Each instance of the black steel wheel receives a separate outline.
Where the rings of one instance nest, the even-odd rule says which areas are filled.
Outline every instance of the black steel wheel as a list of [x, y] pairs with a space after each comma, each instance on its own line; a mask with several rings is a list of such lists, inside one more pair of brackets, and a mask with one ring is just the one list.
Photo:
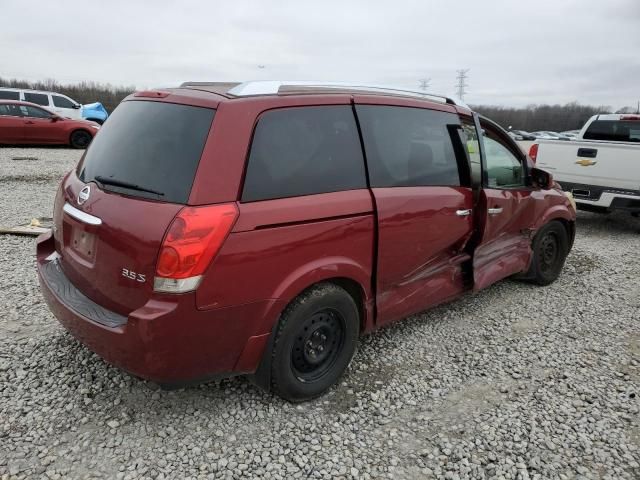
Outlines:
[[540, 285], [547, 285], [554, 282], [560, 275], [569, 251], [569, 242], [567, 232], [563, 224], [558, 221], [552, 221], [541, 228], [536, 235], [532, 244], [532, 248], [533, 256], [530, 268], [523, 277]]
[[88, 147], [91, 142], [92, 138], [91, 134], [86, 131], [82, 130], [76, 130], [71, 134], [70, 139], [70, 143], [73, 148], [79, 149], [83, 149]]
[[303, 382], [311, 382], [320, 378], [329, 371], [337, 359], [343, 344], [345, 327], [344, 320], [340, 313], [331, 309], [322, 309], [305, 320], [301, 326], [299, 333], [294, 342], [291, 354], [292, 367], [298, 379]]
[[560, 253], [560, 249], [559, 240], [556, 232], [549, 231], [541, 238], [538, 247], [538, 252], [536, 252], [539, 258], [539, 265], [541, 272], [545, 273], [549, 272], [555, 268], [558, 262], [558, 257]]
[[352, 296], [339, 286], [329, 283], [322, 283], [311, 288], [302, 294], [289, 305], [282, 314], [275, 332], [275, 337], [271, 354], [271, 387], [280, 396], [292, 402], [299, 402], [313, 398], [321, 394], [336, 383], [347, 367], [355, 351], [360, 329], [360, 318], [357, 306]]

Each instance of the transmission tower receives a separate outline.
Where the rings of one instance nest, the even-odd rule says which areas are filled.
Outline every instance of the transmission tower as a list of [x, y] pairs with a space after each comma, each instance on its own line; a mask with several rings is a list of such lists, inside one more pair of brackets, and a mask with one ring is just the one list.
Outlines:
[[457, 83], [456, 85], [457, 95], [460, 100], [464, 100], [464, 95], [467, 93], [465, 89], [469, 86], [466, 82], [467, 78], [468, 80], [468, 75], [469, 69], [461, 69], [457, 71]]
[[419, 88], [424, 91], [428, 90], [430, 86], [431, 80], [431, 78], [424, 78], [419, 80]]

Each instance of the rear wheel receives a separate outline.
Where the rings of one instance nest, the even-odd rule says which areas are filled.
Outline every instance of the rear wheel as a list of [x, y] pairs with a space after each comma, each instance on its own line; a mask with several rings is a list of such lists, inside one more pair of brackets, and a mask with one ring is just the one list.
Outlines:
[[559, 276], [564, 265], [569, 249], [569, 245], [567, 232], [564, 226], [558, 221], [552, 221], [541, 228], [535, 237], [532, 245], [533, 255], [532, 261], [529, 270], [525, 275], [526, 278], [540, 285], [548, 285], [554, 282]]
[[304, 401], [320, 395], [338, 381], [348, 365], [355, 351], [358, 338], [360, 321], [358, 309], [352, 297], [343, 289], [334, 284], [324, 283], [313, 287], [291, 303], [282, 315], [278, 325], [272, 353], [271, 374], [272, 386], [275, 392], [285, 399], [294, 402]]
[[70, 139], [70, 143], [73, 148], [82, 149], [87, 148], [91, 141], [92, 137], [89, 133], [83, 130], [76, 130], [71, 134]]

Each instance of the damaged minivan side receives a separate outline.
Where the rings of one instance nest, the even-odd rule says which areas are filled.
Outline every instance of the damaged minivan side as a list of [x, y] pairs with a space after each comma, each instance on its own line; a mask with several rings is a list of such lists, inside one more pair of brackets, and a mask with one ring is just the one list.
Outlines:
[[418, 93], [373, 87], [276, 82], [251, 82], [242, 84], [186, 84], [179, 88], [131, 94], [113, 113], [74, 171], [65, 176], [55, 199], [53, 232], [40, 236], [37, 247], [38, 273], [44, 298], [57, 318], [75, 337], [107, 361], [133, 374], [169, 387], [240, 374], [250, 375], [256, 384], [294, 402], [317, 397], [337, 382], [351, 361], [360, 335], [514, 275], [544, 286], [556, 280], [575, 237], [575, 210], [570, 197], [564, 194], [548, 173], [538, 170], [501, 127], [449, 99]]

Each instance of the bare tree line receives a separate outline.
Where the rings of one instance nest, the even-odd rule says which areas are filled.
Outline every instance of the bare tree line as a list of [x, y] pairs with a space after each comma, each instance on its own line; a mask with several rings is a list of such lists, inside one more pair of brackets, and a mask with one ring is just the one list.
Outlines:
[[14, 79], [7, 79], [0, 77], [0, 87], [7, 87], [40, 90], [51, 91], [61, 93], [68, 96], [82, 104], [97, 102], [101, 102], [109, 113], [128, 95], [137, 89], [134, 86], [124, 87], [94, 82], [82, 82], [74, 84], [62, 84], [52, 79], [47, 79], [43, 81], [32, 82]]
[[[535, 131], [542, 130], [563, 131], [581, 128], [588, 119], [593, 115], [601, 113], [609, 113], [613, 110], [608, 106], [596, 106], [582, 105], [575, 102], [562, 105], [531, 105], [521, 108], [479, 105], [471, 107], [476, 111], [490, 118], [506, 128], [511, 127], [518, 130]], [[110, 112], [128, 95], [137, 89], [133, 86], [124, 87], [96, 82], [82, 82], [74, 84], [62, 84], [52, 79], [36, 82], [13, 79], [7, 79], [0, 77], [0, 87], [8, 87], [52, 91], [64, 94], [83, 104], [99, 101]], [[636, 108], [630, 107], [625, 107], [617, 113], [635, 113]]]
[[[488, 117], [505, 128], [511, 127], [516, 130], [535, 131], [545, 130], [561, 132], [569, 130], [580, 129], [590, 117], [597, 114], [612, 113], [611, 106], [595, 106], [583, 105], [573, 102], [563, 105], [532, 105], [522, 108], [515, 108], [477, 105], [472, 107], [477, 112]], [[625, 107], [615, 113], [635, 113], [637, 108]]]

